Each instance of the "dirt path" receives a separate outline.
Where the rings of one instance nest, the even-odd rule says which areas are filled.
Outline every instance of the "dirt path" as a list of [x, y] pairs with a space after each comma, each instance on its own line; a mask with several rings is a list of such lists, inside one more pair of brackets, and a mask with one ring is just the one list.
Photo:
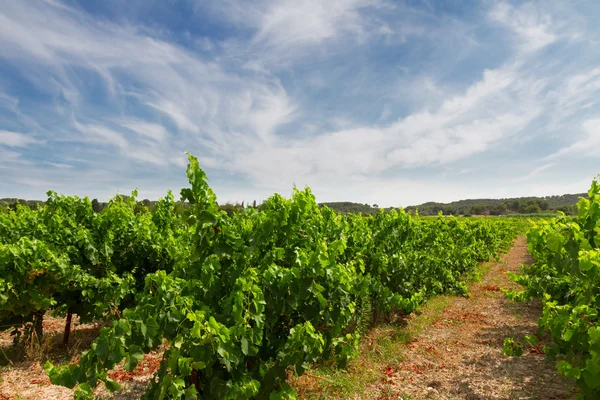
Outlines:
[[534, 349], [526, 350], [522, 357], [508, 357], [501, 354], [504, 339], [510, 336], [521, 340], [524, 335], [535, 333], [541, 310], [539, 303], [519, 304], [506, 300], [501, 289], [519, 287], [506, 276], [508, 271], [519, 272], [521, 264], [532, 262], [527, 250], [525, 238], [519, 236], [513, 249], [498, 263], [489, 263], [489, 270], [479, 283], [470, 286], [471, 298], [450, 298], [441, 315], [427, 328], [423, 329], [406, 348], [401, 362], [392, 370], [386, 371], [387, 378], [372, 387], [369, 395], [361, 398], [388, 398], [391, 389], [396, 399], [418, 399], [422, 398], [439, 399], [566, 399], [574, 397], [573, 384], [558, 375], [553, 362], [546, 361], [543, 354], [536, 353]]
[[520, 266], [533, 261], [527, 251], [525, 238], [520, 236], [513, 247], [499, 262], [484, 263], [479, 269], [483, 276], [480, 282], [471, 284], [469, 289], [470, 297], [438, 296], [429, 300], [420, 311], [412, 314], [408, 318], [374, 327], [361, 344], [361, 354], [343, 371], [325, 367], [312, 368], [305, 376], [290, 379], [302, 399], [384, 399], [388, 400], [429, 399], [571, 399], [575, 397], [574, 384], [557, 373], [554, 362], [546, 361], [544, 355], [528, 347], [522, 357], [509, 357], [502, 354], [504, 339], [510, 336], [522, 342], [523, 336], [537, 333], [537, 321], [541, 314], [540, 303], [514, 303], [505, 298], [502, 289], [519, 289], [509, 278], [507, 272], [520, 272]]

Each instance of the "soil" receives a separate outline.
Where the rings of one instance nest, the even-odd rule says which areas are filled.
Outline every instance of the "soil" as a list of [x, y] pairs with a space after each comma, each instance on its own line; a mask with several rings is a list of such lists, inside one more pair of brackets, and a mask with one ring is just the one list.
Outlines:
[[[56, 364], [76, 363], [84, 350], [89, 348], [90, 344], [98, 336], [102, 323], [80, 324], [76, 316], [74, 316], [69, 345], [66, 349], [62, 343], [65, 322], [65, 318], [58, 318], [46, 315], [43, 322], [44, 336], [42, 347], [21, 349], [16, 354], [9, 332], [0, 332], [0, 356], [6, 365], [0, 367], [0, 400], [31, 400], [35, 399], [50, 400], [69, 400], [73, 399], [74, 390], [52, 384], [43, 368], [45, 361], [49, 360]], [[144, 358], [132, 372], [127, 371], [120, 365], [109, 373], [109, 377], [121, 384], [121, 389], [111, 394], [101, 385], [95, 390], [96, 398], [107, 400], [133, 399], [140, 398], [147, 388], [154, 372], [158, 369], [163, 354], [159, 351], [146, 354]]]

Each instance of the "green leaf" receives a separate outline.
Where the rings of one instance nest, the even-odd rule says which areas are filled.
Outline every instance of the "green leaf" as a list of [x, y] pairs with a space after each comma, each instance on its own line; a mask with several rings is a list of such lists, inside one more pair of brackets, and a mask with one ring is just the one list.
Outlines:
[[182, 357], [177, 360], [178, 370], [179, 374], [183, 376], [187, 376], [191, 375], [192, 369], [191, 365], [192, 359], [190, 358], [184, 358]]
[[324, 296], [320, 293], [317, 292], [316, 295], [317, 298], [321, 306], [321, 307], [326, 308], [328, 307], [328, 303]]
[[249, 353], [249, 348], [248, 350], [249, 345], [248, 341], [246, 337], [242, 337], [241, 342], [241, 348], [244, 355], [248, 355]]
[[561, 250], [564, 239], [563, 237], [558, 234], [554, 233], [552, 233], [547, 236], [547, 239], [548, 247], [555, 252], [559, 252]]
[[590, 270], [593, 266], [593, 263], [590, 261], [592, 260], [584, 259], [580, 259], [579, 262], [579, 268], [580, 270], [585, 272]]
[[116, 390], [120, 389], [121, 385], [117, 382], [109, 378], [106, 378], [105, 382], [104, 382], [107, 389], [111, 393], [116, 391]]
[[206, 223], [215, 224], [217, 221], [217, 216], [211, 212], [206, 210], [202, 211], [198, 217], [198, 222], [201, 223]]
[[198, 339], [201, 337], [202, 333], [202, 327], [203, 329], [202, 323], [201, 323], [198, 321], [196, 321], [193, 326], [190, 333], [191, 337]]
[[574, 332], [574, 330], [570, 328], [567, 328], [563, 334], [562, 337], [563, 340], [568, 342], [569, 341], [570, 341], [573, 336]]
[[194, 369], [200, 370], [206, 368], [206, 363], [202, 361], [196, 361], [191, 364], [191, 367]]
[[77, 400], [92, 400], [94, 397], [94, 392], [90, 386], [90, 385], [86, 383], [81, 383], [77, 388], [74, 394], [74, 398]]
[[98, 357], [102, 358], [107, 356], [109, 350], [108, 346], [106, 342], [102, 340], [98, 341], [97, 341], [92, 344], [92, 348], [96, 353]]
[[124, 366], [127, 371], [131, 371], [135, 369], [138, 363], [144, 358], [144, 354], [140, 347], [135, 345], [129, 347], [129, 351], [126, 357], [126, 361]]
[[570, 363], [565, 360], [562, 360], [557, 363], [557, 368], [560, 373], [568, 377], [576, 379], [579, 379], [581, 375], [581, 369], [576, 367], [573, 367]]
[[597, 327], [590, 328], [588, 331], [589, 339], [590, 337], [589, 341], [590, 345], [593, 345], [600, 342], [600, 327], [597, 326]]

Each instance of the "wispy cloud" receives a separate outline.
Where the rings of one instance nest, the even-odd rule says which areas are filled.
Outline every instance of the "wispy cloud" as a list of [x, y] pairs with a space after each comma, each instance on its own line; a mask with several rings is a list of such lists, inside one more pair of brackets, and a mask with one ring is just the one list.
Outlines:
[[0, 145], [11, 147], [26, 147], [32, 144], [38, 143], [38, 140], [21, 133], [13, 132], [2, 130], [0, 130]]
[[118, 121], [118, 124], [133, 131], [142, 136], [150, 139], [157, 142], [164, 142], [168, 137], [168, 133], [166, 128], [162, 125], [139, 120], [130, 118], [124, 120]]
[[511, 29], [517, 35], [514, 39], [522, 50], [527, 51], [532, 51], [540, 49], [556, 41], [558, 36], [552, 32], [553, 21], [550, 15], [546, 14], [542, 8], [538, 7], [532, 3], [524, 3], [519, 7], [515, 7], [503, 2], [498, 2], [491, 11], [489, 15], [491, 19], [500, 23]]
[[398, 167], [415, 167], [447, 164], [486, 151], [493, 143], [516, 135], [542, 112], [537, 102], [544, 85], [538, 80], [521, 78], [518, 66], [513, 63], [497, 69], [485, 71], [481, 80], [475, 83], [464, 92], [447, 99], [436, 109], [415, 113], [387, 125], [345, 129], [326, 133], [309, 140], [301, 139], [285, 143], [278, 143], [269, 148], [256, 147], [252, 153], [237, 155], [232, 167], [236, 169], [244, 168], [259, 181], [264, 181], [266, 177], [275, 175], [282, 181], [294, 179], [299, 184], [318, 182], [322, 179], [348, 179], [353, 176], [371, 176]]
[[549, 162], [551, 163], [546, 163], [535, 168], [525, 175], [521, 177], [514, 179], [515, 183], [531, 181], [532, 178], [536, 178], [537, 177], [545, 171], [551, 168], [557, 164], [553, 162]]
[[207, 7], [222, 18], [236, 24], [242, 24], [254, 30], [251, 41], [254, 44], [260, 44], [280, 51], [286, 48], [318, 44], [328, 40], [333, 40], [344, 34], [361, 35], [366, 32], [369, 19], [359, 12], [365, 8], [381, 6], [382, 2], [375, 0], [336, 0], [325, 2], [313, 0], [303, 0], [292, 2], [282, 2], [260, 1], [251, 3], [230, 0], [208, 5], [199, 2], [199, 8], [203, 10]]
[[579, 157], [584, 157], [589, 156], [598, 157], [598, 149], [600, 149], [600, 118], [598, 119], [593, 119], [587, 120], [582, 123], [583, 135], [578, 138], [573, 144], [567, 146], [548, 156], [546, 159], [555, 159], [563, 156], [576, 154]]
[[62, 169], [72, 169], [73, 167], [73, 165], [62, 163], [60, 163], [46, 162], [46, 164], [51, 166], [55, 168]]
[[[183, 182], [184, 150], [196, 154], [223, 195], [264, 198], [274, 191], [288, 191], [294, 183], [315, 186], [320, 200], [363, 200], [384, 205], [492, 194], [504, 197], [532, 189], [513, 183], [540, 180], [538, 188], [551, 188], [548, 170], [561, 170], [563, 182], [580, 182], [597, 171], [587, 171], [598, 155], [588, 149], [597, 146], [600, 85], [600, 44], [594, 40], [600, 33], [594, 21], [600, 16], [600, 5], [583, 0], [579, 7], [565, 7], [558, 2], [513, 3], [498, 1], [455, 10], [433, 3], [413, 4], [383, 0], [261, 1], [183, 2], [167, 16], [151, 9], [122, 11], [107, 3], [93, 9], [83, 2], [37, 1], [8, 1], [0, 10], [0, 65], [8, 78], [0, 78], [0, 166], [11, 169], [2, 190], [36, 194], [35, 188], [52, 183], [65, 190], [90, 188], [97, 196], [142, 185], [142, 193], [154, 193]], [[565, 165], [564, 161], [575, 155], [584, 155], [589, 164]], [[81, 177], [96, 172], [97, 189]], [[68, 159], [76, 154], [79, 159], [76, 169]], [[16, 168], [17, 163], [29, 163], [29, 168]]]

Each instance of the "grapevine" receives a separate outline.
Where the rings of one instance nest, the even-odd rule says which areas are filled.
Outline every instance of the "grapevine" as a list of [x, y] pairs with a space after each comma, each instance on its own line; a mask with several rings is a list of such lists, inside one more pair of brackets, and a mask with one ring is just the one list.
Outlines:
[[[114, 198], [101, 214], [94, 213], [88, 200], [49, 194], [48, 204], [35, 212], [20, 207], [0, 217], [0, 232], [4, 254], [24, 254], [28, 246], [38, 245], [45, 251], [18, 262], [7, 255], [0, 259], [0, 268], [12, 268], [13, 274], [1, 281], [3, 294], [22, 281], [20, 289], [45, 300], [21, 306], [19, 316], [38, 311], [74, 312], [87, 318], [112, 318], [112, 326], [104, 328], [88, 350], [82, 354], [78, 364], [63, 366], [45, 365], [52, 382], [76, 389], [76, 398], [90, 398], [99, 382], [112, 391], [120, 387], [107, 373], [121, 362], [131, 372], [146, 353], [163, 346], [163, 359], [144, 398], [153, 399], [174, 398], [231, 399], [284, 399], [297, 397], [286, 381], [289, 374], [301, 375], [311, 364], [327, 360], [343, 368], [357, 353], [360, 338], [376, 313], [396, 312], [409, 313], [433, 295], [441, 293], [467, 294], [463, 274], [508, 248], [519, 231], [519, 226], [508, 220], [459, 220], [455, 218], [420, 219], [399, 209], [370, 216], [342, 215], [318, 204], [310, 189], [295, 189], [290, 199], [275, 194], [258, 208], [251, 207], [230, 215], [219, 209], [216, 196], [196, 158], [190, 155], [187, 176], [191, 187], [181, 189], [182, 208], [178, 211], [170, 193], [150, 211], [136, 211], [135, 196]], [[55, 274], [51, 289], [37, 284], [32, 290], [25, 287], [27, 265], [39, 265]], [[7, 298], [0, 310], [6, 310], [1, 319], [17, 311]]]

